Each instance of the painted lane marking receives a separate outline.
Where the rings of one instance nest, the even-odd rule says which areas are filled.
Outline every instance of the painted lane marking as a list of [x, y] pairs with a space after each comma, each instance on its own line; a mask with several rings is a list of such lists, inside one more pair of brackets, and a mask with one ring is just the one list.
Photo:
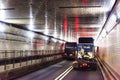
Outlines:
[[67, 73], [63, 75], [59, 80], [62, 80], [69, 72], [70, 74], [70, 72], [73, 68], [72, 66], [71, 69], [67, 72], [65, 72]]
[[61, 74], [56, 78], [53, 80], [61, 80], [74, 68], [71, 66], [67, 69]]

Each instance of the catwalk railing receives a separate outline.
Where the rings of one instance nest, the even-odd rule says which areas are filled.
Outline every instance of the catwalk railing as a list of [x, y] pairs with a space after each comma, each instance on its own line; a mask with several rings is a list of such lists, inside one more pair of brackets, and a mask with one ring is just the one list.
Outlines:
[[12, 79], [23, 75], [39, 69], [49, 65], [57, 62], [62, 60], [62, 51], [54, 50], [23, 50], [25, 51], [21, 50], [13, 50], [9, 51], [5, 50], [6, 51], [1, 50], [3, 51], [0, 51], [0, 72], [1, 70], [0, 75], [0, 80]]

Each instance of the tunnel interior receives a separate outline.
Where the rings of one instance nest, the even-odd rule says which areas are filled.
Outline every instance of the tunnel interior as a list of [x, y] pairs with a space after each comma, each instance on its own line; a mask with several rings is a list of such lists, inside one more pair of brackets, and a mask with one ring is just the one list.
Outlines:
[[[100, 67], [101, 73], [104, 76], [102, 77], [109, 76], [108, 79], [111, 79], [111, 74], [113, 80], [116, 79], [116, 80], [120, 78], [120, 68], [119, 70], [120, 64], [119, 66], [120, 58], [119, 60], [120, 54], [119, 52], [120, 48], [120, 37], [119, 39], [120, 33], [120, 0], [65, 0], [13, 0], [0, 0], [0, 79], [11, 79], [25, 75], [25, 74], [30, 73], [39, 69], [41, 69], [50, 65], [56, 64], [66, 67], [69, 67], [64, 65], [71, 62], [67, 61], [64, 61], [63, 64], [59, 64], [57, 63], [64, 60], [62, 55], [65, 51], [64, 47], [66, 42], [74, 42], [79, 43], [79, 38], [82, 37], [92, 37], [94, 40], [94, 45], [95, 45], [97, 49], [96, 53], [98, 62]], [[77, 76], [78, 72], [72, 71], [74, 72], [67, 76], [69, 77], [64, 78], [65, 80], [76, 79], [71, 76], [72, 75]], [[23, 74], [22, 73], [22, 69], [23, 70], [28, 73]], [[72, 70], [71, 66], [69, 70]], [[57, 71], [60, 68], [56, 68]], [[96, 74], [93, 71], [92, 74]], [[64, 69], [61, 68], [63, 72]], [[78, 74], [82, 75], [81, 73]], [[18, 71], [18, 73], [15, 72]], [[45, 79], [48, 80], [50, 79]]]

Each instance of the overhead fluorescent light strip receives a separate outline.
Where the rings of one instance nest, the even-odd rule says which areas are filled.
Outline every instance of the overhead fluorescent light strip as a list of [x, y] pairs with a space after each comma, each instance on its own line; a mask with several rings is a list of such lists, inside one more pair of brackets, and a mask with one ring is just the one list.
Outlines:
[[[77, 17], [77, 18], [97, 18], [98, 19], [100, 17], [96, 16], [81, 16]], [[76, 18], [76, 17], [67, 17], [70, 18]]]
[[93, 5], [89, 6], [63, 6], [58, 8], [88, 8], [99, 7], [103, 7], [99, 5], [97, 6], [98, 5], [92, 6]]
[[[98, 23], [96, 22], [81, 22], [76, 24], [88, 24], [93, 25]], [[76, 25], [73, 23], [71, 23], [71, 25]]]

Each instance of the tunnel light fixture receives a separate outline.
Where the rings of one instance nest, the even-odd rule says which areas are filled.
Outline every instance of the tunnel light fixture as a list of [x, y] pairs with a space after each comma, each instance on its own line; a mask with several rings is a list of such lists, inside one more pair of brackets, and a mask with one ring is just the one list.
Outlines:
[[57, 40], [53, 38], [51, 39], [55, 42], [57, 42]]
[[117, 19], [117, 18], [115, 14], [112, 14], [109, 19], [108, 23], [106, 24], [106, 28], [105, 26], [107, 32], [109, 32], [113, 27], [116, 23]]
[[112, 21], [116, 22], [117, 18], [115, 14], [112, 14], [111, 17]]
[[46, 36], [44, 37], [45, 41], [48, 41], [49, 37]]
[[[57, 36], [57, 31], [55, 27], [54, 34], [53, 36], [56, 38]], [[56, 42], [57, 42], [57, 40], [53, 38], [53, 41]]]
[[48, 35], [49, 34], [49, 30], [46, 26], [44, 34]]
[[[109, 5], [110, 6], [106, 5], [107, 8], [108, 6], [110, 11], [113, 6], [116, 0], [109, 0]], [[108, 2], [107, 1], [107, 3], [108, 3]]]
[[47, 7], [47, 3], [45, 1], [45, 16], [44, 14], [45, 18], [45, 30], [44, 34], [48, 35], [49, 34], [48, 23], [48, 12]]
[[59, 41], [59, 43], [63, 43], [63, 41]]
[[61, 39], [63, 39], [63, 35], [61, 33], [60, 38]]
[[101, 12], [107, 12], [111, 10], [116, 0], [111, 0], [107, 1], [106, 4], [105, 2], [102, 8], [101, 6]]
[[5, 17], [5, 12], [1, 10], [0, 11], [0, 16], [1, 14], [0, 20], [3, 21], [4, 21]]
[[54, 35], [52, 36], [57, 37], [57, 32], [58, 31], [54, 30]]
[[30, 18], [29, 29], [32, 30], [34, 29], [34, 23], [33, 19]]
[[63, 34], [61, 30], [60, 39], [63, 39]]
[[100, 41], [103, 39], [101, 35], [97, 41], [95, 41], [95, 45], [100, 45]]
[[1, 9], [5, 8], [4, 7], [2, 0], [1, 2], [0, 0], [0, 20], [3, 21], [4, 21], [5, 17], [5, 11]]
[[30, 7], [30, 20], [29, 25], [29, 29], [32, 30], [34, 29], [34, 21], [32, 11], [32, 7]]
[[34, 33], [30, 31], [28, 33], [27, 31], [27, 36], [31, 39], [35, 38], [34, 37]]
[[105, 38], [107, 34], [107, 32], [104, 28], [101, 34], [102, 38]]
[[6, 28], [5, 29], [5, 24], [1, 23], [0, 24], [0, 32], [5, 32]]
[[118, 19], [120, 19], [120, 3], [117, 5], [116, 12]]
[[34, 22], [32, 13], [32, 9], [30, 7], [30, 16], [29, 29], [32, 30], [33, 30], [34, 26]]
[[34, 22], [33, 11], [32, 4], [33, 6], [32, 0], [30, 0], [30, 6], [29, 4], [30, 10], [29, 14], [30, 13], [29, 15], [30, 19], [29, 25], [29, 29], [32, 30], [34, 29]]
[[63, 39], [63, 25], [61, 25], [60, 37], [60, 39]]
[[44, 34], [48, 35], [49, 34], [48, 23], [46, 18], [45, 25], [45, 30]]

